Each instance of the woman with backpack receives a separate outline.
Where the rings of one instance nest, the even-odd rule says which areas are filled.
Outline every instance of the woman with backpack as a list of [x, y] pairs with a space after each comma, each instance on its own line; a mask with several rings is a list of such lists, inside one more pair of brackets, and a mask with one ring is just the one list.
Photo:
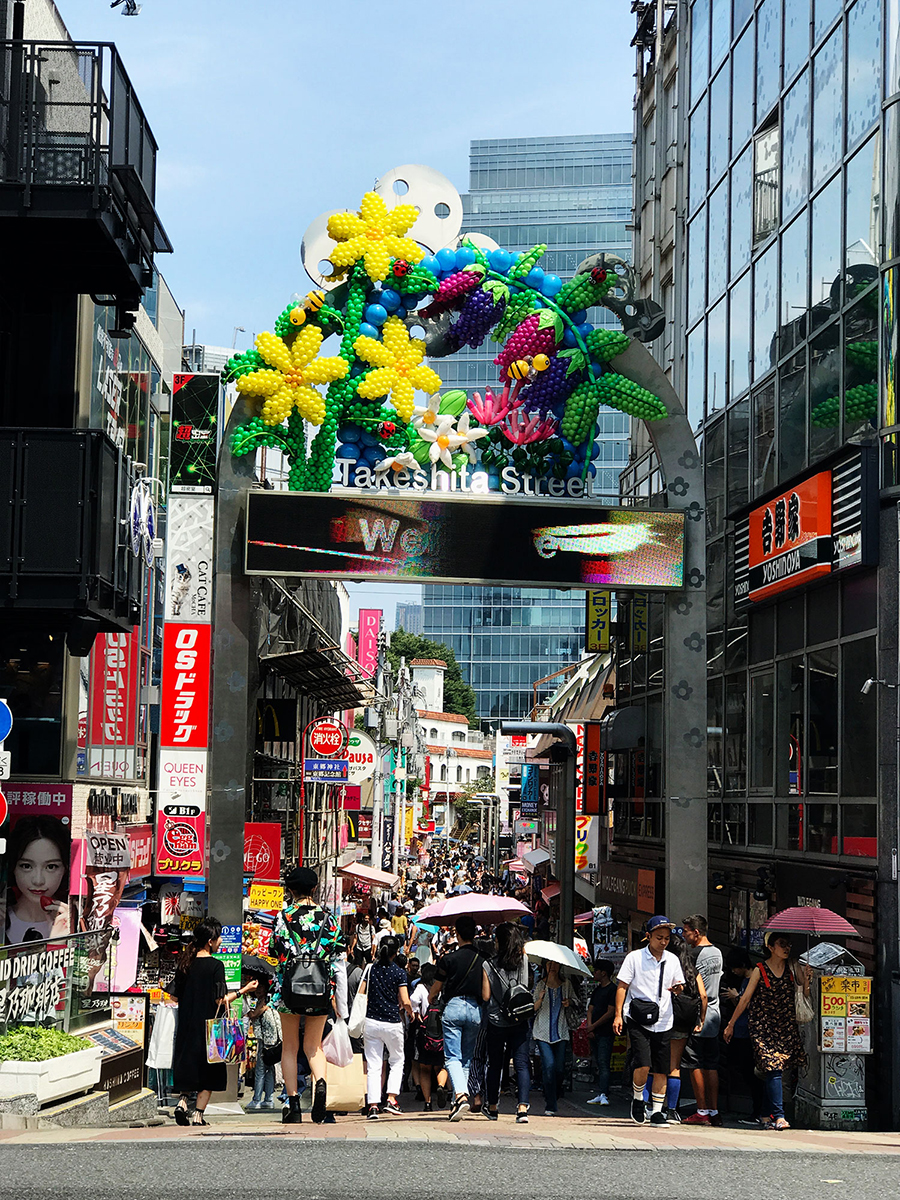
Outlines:
[[552, 961], [545, 961], [543, 974], [534, 991], [534, 1007], [535, 1015], [533, 1034], [541, 1060], [543, 1089], [545, 1100], [545, 1116], [556, 1116], [559, 1088], [564, 1074], [566, 1045], [571, 1041], [565, 1010], [574, 1003], [575, 994], [570, 981], [565, 977], [559, 964]]
[[527, 1123], [531, 1082], [529, 1066], [529, 1019], [534, 1013], [534, 1000], [528, 988], [528, 963], [524, 952], [525, 940], [523, 928], [509, 921], [498, 926], [495, 932], [496, 953], [488, 968], [491, 990], [487, 1023], [487, 1067], [486, 1090], [487, 1108], [482, 1110], [490, 1120], [497, 1120], [502, 1070], [512, 1057], [517, 1081], [517, 1123]]
[[385, 1112], [401, 1115], [398, 1099], [404, 1069], [404, 1031], [401, 1009], [411, 1018], [413, 1010], [409, 998], [407, 973], [396, 961], [400, 943], [395, 937], [388, 937], [381, 942], [377, 957], [360, 985], [360, 991], [367, 996], [364, 1041], [367, 1075], [368, 1120], [378, 1119], [382, 1088], [383, 1051], [387, 1050], [389, 1058]]
[[425, 963], [421, 969], [421, 978], [410, 999], [413, 1011], [415, 1046], [415, 1061], [413, 1065], [413, 1078], [421, 1090], [424, 1103], [423, 1112], [432, 1112], [432, 1077], [436, 1074], [436, 1097], [439, 1109], [444, 1109], [446, 1102], [448, 1075], [444, 1062], [443, 1031], [440, 1008], [429, 1000], [429, 993], [435, 979], [436, 967], [434, 963]]
[[271, 944], [280, 964], [277, 995], [273, 999], [281, 1020], [283, 1048], [282, 1067], [288, 1099], [282, 1114], [282, 1124], [302, 1122], [297, 1075], [297, 1061], [300, 1048], [300, 1020], [304, 1019], [303, 1050], [310, 1067], [313, 1083], [312, 1121], [323, 1124], [327, 1112], [326, 1059], [321, 1044], [327, 1018], [332, 1013], [335, 990], [334, 962], [345, 950], [340, 925], [334, 917], [317, 903], [318, 876], [311, 868], [296, 867], [286, 879], [285, 888], [291, 897], [277, 918]]

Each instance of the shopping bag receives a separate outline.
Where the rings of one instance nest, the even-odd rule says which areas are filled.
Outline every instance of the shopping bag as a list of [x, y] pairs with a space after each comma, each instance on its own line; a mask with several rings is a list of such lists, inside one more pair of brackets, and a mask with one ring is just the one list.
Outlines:
[[336, 1018], [330, 1033], [326, 1036], [322, 1043], [322, 1048], [328, 1062], [338, 1067], [347, 1067], [353, 1059], [353, 1051], [346, 1023], [342, 1018]]
[[223, 1063], [230, 1064], [243, 1062], [246, 1056], [246, 1033], [242, 1020], [231, 1017], [229, 1009], [224, 1016], [217, 1016], [206, 1021], [207, 1061], [211, 1063]]
[[[368, 983], [366, 984], [367, 991], [363, 992], [361, 986], [357, 992], [351, 1008], [348, 1023], [348, 1030], [350, 1038], [360, 1038], [364, 1036], [365, 1022], [367, 1011], [367, 999]], [[361, 983], [368, 980], [370, 968], [367, 968]]]
[[327, 1075], [327, 1110], [333, 1112], [357, 1112], [364, 1107], [366, 1096], [366, 1080], [362, 1055], [353, 1055], [351, 1062], [346, 1066], [340, 1067], [329, 1064]]

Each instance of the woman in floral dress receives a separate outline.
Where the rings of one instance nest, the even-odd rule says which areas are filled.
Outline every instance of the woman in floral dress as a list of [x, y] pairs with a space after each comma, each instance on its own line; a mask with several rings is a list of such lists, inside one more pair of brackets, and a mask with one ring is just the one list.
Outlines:
[[[335, 991], [334, 962], [346, 950], [340, 927], [334, 916], [319, 905], [314, 897], [318, 887], [318, 876], [311, 868], [297, 867], [286, 879], [285, 886], [290, 898], [277, 918], [271, 944], [281, 967], [272, 1001], [281, 1018], [283, 1051], [282, 1068], [288, 1099], [281, 1118], [284, 1124], [298, 1123], [302, 1120], [297, 1082], [297, 1061], [300, 1045], [300, 1021], [304, 1020], [303, 1047], [313, 1079], [313, 1103], [311, 1115], [314, 1123], [323, 1123], [326, 1115], [326, 1061], [322, 1045], [323, 1032], [332, 1007]], [[301, 953], [314, 951], [329, 967], [329, 993], [320, 1010], [311, 1011], [308, 1007], [302, 1016], [291, 1008], [287, 1001], [290, 983], [286, 975], [292, 961]]]
[[805, 995], [809, 994], [810, 975], [809, 968], [801, 969], [795, 962], [793, 971], [789, 963], [791, 948], [790, 938], [773, 931], [766, 937], [769, 958], [754, 968], [746, 988], [723, 1034], [725, 1041], [730, 1042], [734, 1032], [735, 1023], [749, 1006], [748, 1020], [756, 1067], [764, 1073], [771, 1116], [767, 1127], [781, 1131], [791, 1128], [783, 1115], [783, 1071], [790, 1066], [803, 1066], [806, 1061], [795, 1010], [795, 988], [801, 985]]

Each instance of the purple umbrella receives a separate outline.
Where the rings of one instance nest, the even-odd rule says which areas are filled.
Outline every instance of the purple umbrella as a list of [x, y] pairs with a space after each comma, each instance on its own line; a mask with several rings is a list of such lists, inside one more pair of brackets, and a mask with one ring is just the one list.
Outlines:
[[498, 924], [508, 920], [517, 921], [521, 916], [531, 912], [526, 906], [513, 898], [471, 892], [466, 894], [453, 896], [428, 906], [417, 914], [417, 918], [438, 925], [453, 925], [460, 916], [471, 915], [477, 923], [484, 925]]

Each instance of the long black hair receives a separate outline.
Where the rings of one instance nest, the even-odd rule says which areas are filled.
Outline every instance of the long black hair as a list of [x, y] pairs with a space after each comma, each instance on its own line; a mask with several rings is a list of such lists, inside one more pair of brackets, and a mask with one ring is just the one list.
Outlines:
[[[61, 880], [51, 899], [64, 902], [68, 901], [71, 847], [71, 833], [59, 818], [43, 815], [19, 818], [15, 823], [10, 836], [7, 857], [9, 868], [6, 914], [6, 925], [8, 930], [10, 917], [17, 901], [15, 882], [16, 865], [25, 855], [29, 846], [36, 841], [47, 839], [57, 847], [63, 868]], [[34, 940], [34, 931], [29, 930], [30, 940]]]
[[508, 972], [515, 972], [519, 970], [524, 957], [525, 936], [523, 928], [511, 922], [505, 922], [496, 927], [495, 936], [497, 948], [495, 959], [495, 965]]
[[206, 917], [192, 930], [192, 939], [182, 953], [177, 969], [186, 974], [199, 951], [207, 949], [210, 943], [220, 937], [222, 930], [222, 924], [214, 918]]
[[399, 943], [398, 939], [391, 937], [383, 938], [379, 948], [378, 957], [376, 961], [377, 965], [385, 966], [393, 959], [395, 958], [399, 949]]

